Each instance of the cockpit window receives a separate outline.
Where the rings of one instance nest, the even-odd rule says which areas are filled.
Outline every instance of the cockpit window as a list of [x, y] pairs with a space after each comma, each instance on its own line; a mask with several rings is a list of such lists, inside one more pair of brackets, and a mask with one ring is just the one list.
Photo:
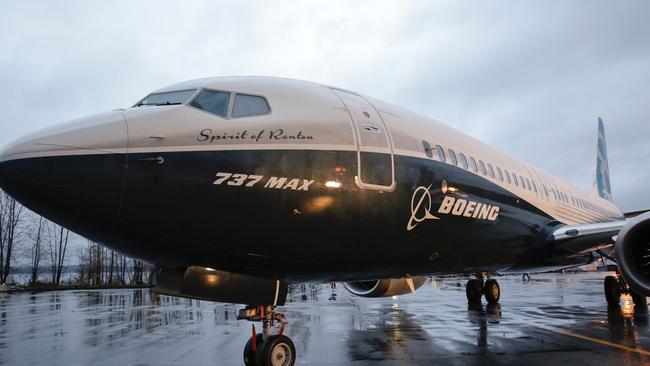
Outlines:
[[267, 114], [271, 111], [268, 103], [264, 97], [242, 94], [236, 94], [233, 107], [232, 113], [232, 117], [243, 117], [261, 115]]
[[229, 104], [230, 97], [231, 93], [223, 91], [202, 90], [194, 100], [189, 104], [192, 106], [210, 113], [226, 118]]
[[134, 105], [134, 107], [149, 106], [174, 105], [181, 104], [187, 101], [190, 96], [194, 94], [195, 88], [190, 90], [174, 91], [169, 92], [155, 93], [149, 95], [138, 103]]

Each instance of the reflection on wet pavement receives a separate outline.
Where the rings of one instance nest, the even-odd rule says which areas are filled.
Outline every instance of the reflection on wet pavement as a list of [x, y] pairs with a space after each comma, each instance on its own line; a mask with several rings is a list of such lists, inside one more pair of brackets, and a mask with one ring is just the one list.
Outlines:
[[[294, 340], [298, 354], [298, 364], [413, 365], [520, 364], [538, 365], [561, 364], [637, 364], [650, 362], [650, 335], [647, 309], [635, 309], [630, 298], [624, 295], [620, 307], [607, 308], [602, 287], [604, 273], [535, 275], [529, 282], [517, 276], [499, 278], [502, 292], [501, 305], [468, 307], [465, 297], [465, 278], [440, 279], [428, 282], [416, 294], [395, 298], [367, 299], [351, 296], [341, 285], [334, 289], [326, 285], [302, 285], [292, 287], [285, 310], [290, 322], [286, 334]], [[0, 295], [0, 364], [119, 365], [235, 365], [242, 364], [242, 351], [250, 331], [251, 323], [236, 320], [238, 305], [222, 304], [152, 295], [148, 290], [101, 290]]]

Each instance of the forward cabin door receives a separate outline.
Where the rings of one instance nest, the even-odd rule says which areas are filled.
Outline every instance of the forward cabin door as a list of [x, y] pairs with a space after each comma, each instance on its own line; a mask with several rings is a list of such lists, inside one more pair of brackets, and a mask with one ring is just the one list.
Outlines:
[[394, 162], [393, 145], [390, 133], [385, 123], [375, 108], [362, 96], [336, 89], [331, 90], [339, 97], [347, 109], [354, 127], [355, 137], [357, 148], [358, 169], [357, 174], [357, 183], [360, 188], [387, 191], [394, 191], [396, 184], [394, 170]]

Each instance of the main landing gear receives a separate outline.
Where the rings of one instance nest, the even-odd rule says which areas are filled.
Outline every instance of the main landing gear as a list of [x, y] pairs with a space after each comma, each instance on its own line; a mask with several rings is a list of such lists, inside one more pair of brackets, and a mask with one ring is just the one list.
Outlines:
[[[262, 321], [263, 333], [256, 333], [254, 324], [252, 327], [252, 335], [246, 344], [243, 355], [245, 365], [250, 366], [293, 366], [296, 359], [296, 351], [292, 340], [283, 334], [287, 322], [284, 314], [279, 312], [275, 311], [273, 306], [249, 306], [239, 312], [238, 319], [243, 319], [251, 321]], [[274, 328], [278, 329], [274, 335]]]
[[617, 268], [615, 276], [606, 276], [604, 282], [604, 290], [606, 299], [609, 306], [619, 306], [621, 294], [629, 294], [632, 298], [633, 302], [636, 307], [643, 307], [647, 306], [647, 298], [643, 295], [633, 292], [622, 277]]
[[482, 273], [477, 273], [475, 279], [470, 279], [466, 285], [466, 295], [469, 304], [474, 304], [481, 303], [482, 296], [485, 296], [487, 302], [493, 305], [498, 303], [500, 298], [500, 288], [496, 279], [489, 279], [485, 281]]

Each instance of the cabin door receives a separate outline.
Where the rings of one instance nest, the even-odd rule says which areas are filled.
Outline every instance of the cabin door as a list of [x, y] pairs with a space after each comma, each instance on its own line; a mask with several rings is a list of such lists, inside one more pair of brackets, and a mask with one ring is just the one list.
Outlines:
[[385, 123], [377, 111], [364, 97], [343, 90], [331, 89], [339, 97], [347, 109], [353, 124], [357, 149], [358, 169], [356, 179], [360, 188], [388, 191], [394, 190], [396, 186], [394, 171], [393, 145], [390, 133]]

